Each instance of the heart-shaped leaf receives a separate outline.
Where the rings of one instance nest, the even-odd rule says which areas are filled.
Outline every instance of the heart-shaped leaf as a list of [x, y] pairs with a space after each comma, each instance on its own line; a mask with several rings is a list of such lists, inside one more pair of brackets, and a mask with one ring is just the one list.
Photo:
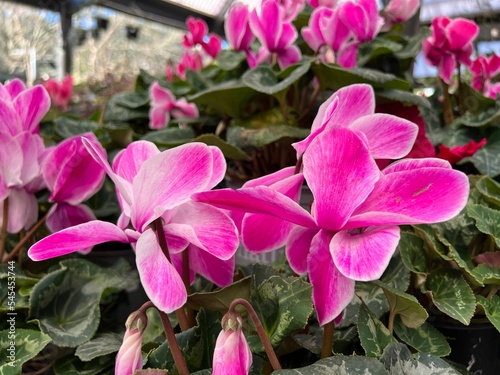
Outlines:
[[363, 302], [360, 307], [358, 315], [358, 320], [357, 325], [360, 341], [367, 357], [374, 357], [379, 358], [382, 354], [385, 347], [389, 344], [396, 341], [395, 339], [389, 331], [379, 319], [371, 313], [365, 304]]

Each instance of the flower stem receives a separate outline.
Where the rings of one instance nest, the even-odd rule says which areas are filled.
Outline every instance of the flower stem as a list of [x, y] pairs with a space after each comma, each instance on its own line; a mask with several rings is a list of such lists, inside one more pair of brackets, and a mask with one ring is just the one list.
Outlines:
[[394, 320], [396, 315], [395, 312], [394, 308], [391, 308], [389, 312], [388, 321], [388, 329], [391, 335], [393, 334]]
[[316, 100], [316, 99], [319, 94], [320, 90], [320, 86], [318, 85], [314, 87], [313, 92], [306, 108], [305, 107], [305, 111], [300, 115], [299, 120], [299, 121], [303, 119], [311, 110], [313, 105]]
[[458, 84], [458, 90], [457, 88], [458, 95], [458, 99], [460, 115], [463, 115], [465, 112], [465, 106], [463, 89], [463, 85], [461, 81], [461, 68], [460, 63], [457, 64], [458, 70], [457, 76]]
[[175, 364], [180, 375], [190, 375], [185, 361], [175, 336], [171, 323], [167, 314], [160, 310], [150, 301], [149, 301], [143, 304], [139, 310], [145, 313], [150, 308], [154, 307], [158, 312], [160, 316], [164, 330]]
[[7, 262], [13, 259], [18, 252], [23, 248], [26, 243], [35, 233], [45, 222], [48, 216], [48, 212], [30, 229], [14, 248], [5, 258], [5, 262]]
[[[155, 220], [152, 224], [152, 228], [156, 233], [158, 242], [163, 253], [169, 262], [171, 263], [170, 255], [169, 252], [165, 237], [162, 218], [160, 217]], [[189, 320], [183, 307], [178, 308], [175, 312], [178, 319], [181, 330], [184, 331], [192, 327], [189, 322]]]
[[276, 355], [269, 339], [265, 332], [263, 327], [257, 314], [251, 304], [246, 300], [242, 298], [236, 298], [231, 304], [229, 308], [229, 312], [236, 312], [235, 309], [237, 305], [241, 305], [245, 307], [249, 314], [250, 318], [251, 318], [259, 337], [264, 347], [269, 360], [272, 366], [274, 371], [281, 369], [280, 363]]
[[441, 80], [443, 91], [443, 116], [445, 125], [449, 125], [450, 124], [454, 121], [454, 117], [452, 108], [451, 99], [448, 89], [449, 89], [449, 85], [445, 82]]
[[302, 154], [297, 161], [296, 164], [294, 171], [294, 175], [299, 173], [301, 171], [303, 159], [302, 156]]
[[333, 343], [334, 325], [334, 321], [325, 324], [323, 328], [323, 332], [322, 349], [321, 353], [320, 358], [326, 358], [331, 356], [333, 351]]
[[[182, 263], [183, 267], [182, 278], [186, 289], [187, 295], [191, 294], [190, 281], [189, 253], [187, 248], [182, 254]], [[196, 326], [196, 322], [194, 310], [186, 305], [185, 310], [188, 324], [190, 328]]]
[[8, 221], [9, 205], [9, 199], [10, 198], [6, 197], [3, 202], [3, 203], [2, 226], [0, 234], [0, 263], [2, 263], [2, 261], [5, 249], [5, 245], [7, 236]]

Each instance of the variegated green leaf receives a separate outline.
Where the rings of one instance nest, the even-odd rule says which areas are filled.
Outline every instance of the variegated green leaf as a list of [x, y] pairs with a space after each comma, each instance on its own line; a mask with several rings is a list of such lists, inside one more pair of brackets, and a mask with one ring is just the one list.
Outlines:
[[425, 250], [425, 245], [424, 240], [420, 237], [412, 233], [408, 232], [402, 232], [400, 241], [398, 246], [402, 261], [407, 268], [411, 271], [415, 273], [425, 273], [428, 271]]
[[103, 374], [104, 371], [113, 369], [115, 362], [115, 356], [110, 355], [98, 357], [90, 361], [86, 362], [81, 361], [79, 358], [73, 355], [68, 355], [56, 361], [54, 368], [55, 375], [92, 375]]
[[489, 321], [494, 325], [496, 329], [500, 332], [500, 296], [496, 295], [492, 296], [490, 302], [482, 296], [476, 295], [476, 299], [478, 304], [482, 306]]
[[323, 359], [309, 366], [291, 370], [284, 369], [284, 370], [273, 371], [272, 375], [353, 375], [386, 375], [388, 374], [383, 365], [377, 359], [357, 356], [334, 356], [329, 358]]
[[489, 202], [494, 204], [498, 207], [500, 207], [500, 184], [491, 178], [487, 176], [483, 176], [476, 184], [477, 189]]
[[476, 220], [476, 227], [483, 233], [490, 235], [495, 239], [496, 245], [500, 247], [500, 211], [481, 205], [474, 204], [472, 205], [468, 205], [467, 210], [468, 215]]
[[422, 353], [428, 353], [440, 357], [450, 355], [451, 349], [445, 337], [438, 330], [428, 323], [424, 323], [418, 328], [410, 328], [404, 325], [399, 317], [397, 316], [394, 323], [394, 331], [401, 340], [410, 346]]
[[404, 345], [399, 343], [394, 343], [387, 346], [381, 359], [390, 375], [460, 375], [460, 373], [439, 357], [423, 353], [412, 354], [408, 348]]
[[385, 347], [390, 343], [396, 341], [390, 332], [378, 318], [371, 313], [365, 304], [362, 304], [359, 309], [357, 327], [360, 340], [362, 346], [365, 351], [366, 356], [379, 358], [382, 354]]
[[75, 353], [82, 361], [86, 362], [98, 357], [117, 352], [122, 344], [123, 335], [115, 333], [101, 333], [103, 334], [98, 334], [91, 340], [81, 345], [76, 349]]
[[472, 270], [472, 273], [476, 279], [480, 281], [483, 284], [493, 284], [500, 285], [500, 269], [486, 264], [480, 264]]
[[[0, 264], [0, 313], [29, 308], [29, 297], [35, 284], [39, 281], [39, 279], [27, 276], [17, 264], [15, 264], [14, 268], [10, 267], [6, 264]], [[12, 276], [15, 278], [13, 282]]]
[[470, 287], [458, 270], [448, 269], [442, 268], [434, 271], [429, 274], [425, 285], [427, 290], [431, 292], [433, 302], [438, 309], [444, 313], [466, 325], [468, 325], [475, 311], [476, 300]]
[[[37, 355], [47, 344], [51, 342], [51, 338], [47, 335], [39, 331], [18, 328], [13, 330], [6, 330], [0, 331], [0, 375], [16, 375], [21, 373], [21, 369], [23, 364]], [[10, 327], [9, 319], [13, 318], [14, 322], [18, 317], [13, 315], [4, 317]]]
[[388, 301], [391, 311], [395, 314], [400, 316], [403, 323], [407, 326], [413, 328], [417, 328], [425, 322], [428, 316], [427, 312], [420, 304], [414, 296], [396, 289], [388, 285], [381, 281], [374, 281], [373, 283], [382, 288]]

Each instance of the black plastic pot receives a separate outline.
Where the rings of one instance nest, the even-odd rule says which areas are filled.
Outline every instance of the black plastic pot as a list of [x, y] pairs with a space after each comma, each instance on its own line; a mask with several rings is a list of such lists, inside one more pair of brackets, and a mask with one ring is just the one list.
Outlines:
[[478, 324], [472, 323], [468, 326], [457, 324], [444, 323], [435, 321], [433, 324], [441, 333], [445, 335], [452, 349], [451, 354], [446, 358], [452, 361], [464, 365], [473, 375], [496, 375], [500, 374], [500, 332], [490, 323], [482, 323]]

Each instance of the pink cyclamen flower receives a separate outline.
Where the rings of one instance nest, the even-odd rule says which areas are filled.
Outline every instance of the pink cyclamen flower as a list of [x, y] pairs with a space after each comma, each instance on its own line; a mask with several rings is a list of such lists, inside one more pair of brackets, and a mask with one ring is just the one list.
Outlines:
[[380, 30], [383, 24], [383, 18], [379, 16], [377, 1], [375, 0], [359, 0], [355, 1], [350, 1], [339, 4], [339, 13], [342, 20], [350, 29], [356, 37], [359, 42], [365, 42], [373, 40]]
[[[490, 56], [479, 56], [474, 60], [469, 68], [473, 75], [471, 81], [471, 86], [476, 90], [482, 93], [487, 96], [490, 96], [490, 88], [495, 84], [491, 84], [493, 79], [500, 71], [500, 57], [495, 53]], [[493, 98], [497, 97], [495, 95]]]
[[97, 148], [103, 148], [93, 133], [86, 133], [64, 140], [52, 149], [44, 159], [43, 168], [44, 179], [51, 194], [49, 201], [55, 202], [50, 211], [46, 223], [49, 229], [54, 232], [95, 219], [92, 209], [81, 203], [96, 193], [104, 183], [105, 172], [101, 165], [88, 153], [82, 141], [83, 136]]
[[203, 42], [201, 45], [203, 49], [211, 58], [215, 59], [218, 55], [221, 50], [222, 46], [222, 40], [218, 35], [214, 34], [210, 34], [207, 42]]
[[210, 203], [222, 208], [240, 209], [249, 212], [273, 215], [297, 225], [287, 237], [286, 254], [292, 269], [299, 274], [308, 273], [313, 287], [313, 300], [320, 324], [323, 325], [337, 317], [353, 297], [355, 281], [367, 281], [379, 278], [387, 266], [399, 242], [399, 225], [440, 222], [447, 220], [459, 213], [467, 201], [469, 187], [466, 175], [451, 168], [450, 163], [437, 159], [405, 159], [395, 163], [380, 171], [372, 157], [362, 137], [352, 130], [345, 128], [333, 129], [321, 133], [311, 143], [303, 156], [303, 174], [314, 196], [311, 215], [290, 198], [267, 187], [243, 188], [237, 191], [227, 189], [197, 194], [193, 197], [199, 201]]
[[73, 93], [73, 83], [72, 76], [68, 75], [60, 82], [54, 79], [48, 79], [44, 84], [44, 85], [48, 92], [55, 105], [63, 109], [67, 109]]
[[[212, 375], [248, 375], [252, 362], [252, 354], [242, 330], [242, 322], [241, 317], [237, 314], [230, 314], [232, 315], [229, 319], [226, 314], [223, 318], [223, 329], [220, 333], [216, 341], [213, 359], [213, 364]], [[228, 319], [232, 320], [231, 324], [226, 323]]]
[[462, 18], [451, 19], [445, 16], [433, 18], [431, 28], [433, 34], [423, 42], [422, 50], [425, 60], [431, 65], [438, 67], [439, 76], [447, 83], [450, 83], [453, 72], [457, 66], [457, 62], [466, 66], [470, 66], [471, 62], [471, 55], [473, 51], [473, 42], [479, 32], [479, 26], [473, 21]]
[[183, 98], [177, 100], [170, 90], [161, 87], [156, 80], [150, 87], [149, 91], [151, 103], [151, 108], [149, 113], [150, 121], [149, 125], [151, 129], [161, 129], [167, 126], [171, 116], [175, 118], [184, 118], [182, 117], [196, 118], [199, 116], [197, 106], [193, 103], [189, 103]]
[[[148, 296], [157, 308], [167, 313], [174, 311], [186, 302], [187, 296], [184, 284], [179, 274], [179, 260], [183, 251], [188, 251], [192, 260], [189, 265], [193, 271], [201, 274], [220, 286], [231, 284], [234, 268], [234, 257], [238, 244], [236, 228], [231, 219], [221, 211], [208, 205], [190, 201], [190, 196], [195, 193], [211, 189], [223, 179], [226, 167], [222, 153], [218, 148], [200, 143], [191, 143], [161, 152], [153, 143], [144, 141], [133, 142], [117, 156], [112, 170], [102, 149], [83, 137], [84, 144], [92, 155], [101, 165], [115, 184], [123, 212], [118, 224], [95, 220], [68, 228], [46, 237], [31, 247], [28, 253], [33, 260], [42, 260], [64, 255], [108, 241], [131, 243], [135, 248], [137, 266], [141, 281]], [[151, 224], [161, 216], [163, 223], [170, 259], [163, 253]]]
[[337, 5], [338, 1], [339, 0], [307, 0], [308, 4], [313, 8], [324, 7], [333, 8]]
[[185, 51], [180, 60], [177, 66], [176, 73], [181, 79], [185, 80], [185, 73], [187, 69], [193, 70], [199, 72], [203, 67], [203, 59], [200, 53], [196, 51], [195, 52]]
[[191, 17], [191, 16], [187, 18], [186, 24], [188, 28], [188, 32], [184, 36], [183, 43], [184, 47], [189, 48], [195, 47], [198, 44], [202, 44], [205, 36], [208, 32], [208, 27], [205, 21], [199, 18]]
[[130, 375], [142, 368], [142, 341], [144, 332], [147, 326], [147, 315], [142, 311], [138, 310], [130, 315], [126, 323], [126, 331], [115, 361], [115, 375]]
[[338, 9], [332, 9], [324, 7], [319, 7], [313, 11], [309, 21], [308, 27], [304, 27], [301, 31], [303, 37], [306, 42], [314, 51], [319, 52], [321, 57], [324, 62], [333, 63], [337, 62], [341, 66], [349, 68], [356, 66], [357, 43], [353, 43], [351, 31], [345, 23], [340, 19]]
[[235, 51], [248, 51], [255, 37], [252, 32], [249, 25], [249, 11], [247, 5], [240, 3], [235, 3], [230, 9], [224, 25], [226, 39]]
[[441, 144], [438, 147], [438, 151], [437, 158], [440, 158], [446, 160], [452, 164], [456, 164], [457, 163], [466, 157], [472, 156], [482, 147], [486, 144], [486, 138], [484, 138], [480, 141], [476, 142], [472, 140], [468, 143], [462, 146], [456, 146], [451, 148]]
[[258, 39], [262, 45], [257, 57], [257, 64], [263, 62], [271, 62], [273, 54], [275, 54], [279, 64], [282, 69], [299, 61], [301, 57], [301, 53], [298, 47], [293, 44], [297, 38], [298, 34], [292, 23], [286, 21], [285, 9], [280, 5], [279, 0], [263, 0], [260, 6], [252, 11], [250, 15], [250, 27], [254, 34]]
[[413, 16], [417, 11], [420, 6], [420, 0], [391, 0], [385, 7], [382, 11], [381, 14], [385, 21], [384, 26], [384, 30], [389, 30], [391, 26], [397, 23], [405, 22]]

